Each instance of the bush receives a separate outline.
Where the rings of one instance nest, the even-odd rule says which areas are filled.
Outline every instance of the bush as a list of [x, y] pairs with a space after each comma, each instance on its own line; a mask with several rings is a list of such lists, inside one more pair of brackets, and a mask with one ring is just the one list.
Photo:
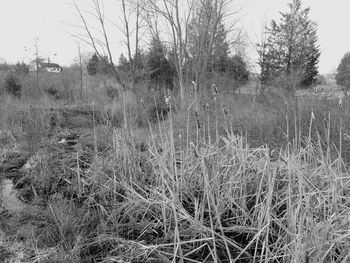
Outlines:
[[28, 74], [29, 73], [29, 69], [28, 65], [27, 65], [24, 63], [17, 62], [17, 64], [15, 66], [15, 71], [18, 76], [24, 76]]
[[67, 68], [59, 74], [47, 72], [40, 73], [40, 79], [39, 83], [40, 87], [40, 90], [45, 92], [51, 98], [55, 100], [63, 100], [70, 103], [75, 102], [76, 98], [80, 97], [80, 86], [78, 89], [78, 82], [77, 71], [73, 68]]
[[344, 91], [350, 89], [350, 52], [349, 52], [345, 54], [340, 63], [337, 69], [337, 73], [335, 77], [337, 85], [341, 86]]
[[327, 80], [325, 76], [323, 75], [319, 75], [317, 76], [316, 85], [327, 85]]
[[51, 97], [57, 100], [60, 99], [61, 99], [62, 96], [59, 90], [53, 85], [49, 85], [48, 87], [44, 88], [44, 91]]
[[[166, 102], [164, 94], [162, 92], [158, 92], [158, 93], [155, 98], [152, 102], [146, 105], [147, 113], [149, 117], [152, 122], [157, 123], [159, 119], [161, 121], [166, 119], [170, 111], [169, 105]], [[172, 111], [174, 111], [174, 102], [171, 102], [172, 106]]]
[[294, 96], [296, 91], [302, 87], [301, 83], [303, 79], [303, 74], [301, 71], [297, 70], [288, 74], [282, 74], [277, 77], [274, 78], [272, 82], [273, 86], [278, 89], [282, 91], [286, 97], [292, 97]]
[[243, 84], [247, 82], [249, 77], [249, 74], [246, 63], [241, 56], [237, 55], [235, 55], [235, 56], [227, 58], [225, 64], [220, 66], [222, 67], [219, 72], [225, 72], [233, 79], [237, 82], [242, 83], [244, 83]]
[[119, 89], [120, 89], [117, 85], [110, 81], [106, 81], [104, 86], [107, 97], [111, 99], [111, 100], [118, 99], [120, 94], [118, 93], [120, 93]]
[[88, 74], [92, 76], [97, 74], [98, 73], [106, 75], [107, 74], [111, 71], [110, 68], [114, 65], [111, 65], [108, 59], [109, 58], [105, 56], [101, 58], [95, 53], [92, 56], [88, 62], [87, 66], [87, 70]]
[[20, 99], [22, 91], [22, 86], [19, 81], [19, 80], [15, 74], [13, 73], [9, 73], [6, 77], [4, 87], [5, 91], [9, 94]]

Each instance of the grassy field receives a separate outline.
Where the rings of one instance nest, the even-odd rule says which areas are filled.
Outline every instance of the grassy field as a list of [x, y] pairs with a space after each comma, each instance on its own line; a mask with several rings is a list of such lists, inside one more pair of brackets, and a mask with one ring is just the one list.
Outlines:
[[199, 96], [190, 96], [183, 110], [177, 108], [176, 98], [172, 98], [169, 110], [161, 95], [137, 96], [127, 92], [121, 94], [121, 99], [101, 104], [98, 100], [82, 104], [72, 103], [64, 105], [58, 100], [45, 99], [35, 100], [19, 100], [4, 96], [0, 103], [1, 176], [12, 181], [23, 206], [16, 210], [2, 209], [0, 220], [0, 257], [6, 262], [249, 262], [344, 262], [350, 261], [349, 246], [350, 182], [347, 169], [350, 159], [350, 146], [347, 136], [350, 132], [349, 99], [343, 98], [341, 106], [338, 100], [306, 93], [299, 97], [287, 99], [269, 90], [264, 95], [234, 94], [221, 90], [216, 94], [205, 92]]

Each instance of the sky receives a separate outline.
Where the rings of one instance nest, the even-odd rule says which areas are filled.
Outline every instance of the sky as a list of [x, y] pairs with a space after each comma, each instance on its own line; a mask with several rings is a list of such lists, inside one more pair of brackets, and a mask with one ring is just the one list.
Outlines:
[[[20, 61], [27, 63], [35, 58], [35, 43], [37, 43], [39, 55], [44, 58], [50, 58], [50, 62], [55, 62], [65, 66], [72, 64], [78, 56], [78, 44], [84, 53], [92, 52], [89, 47], [77, 39], [74, 35], [84, 33], [78, 29], [80, 22], [77, 16], [71, 0], [0, 0], [0, 28], [1, 32], [0, 49], [0, 61], [5, 61], [9, 63]], [[310, 17], [318, 23], [318, 34], [321, 53], [319, 68], [320, 74], [331, 73], [335, 71], [343, 55], [350, 50], [350, 35], [347, 28], [350, 23], [350, 0], [338, 0], [334, 1], [324, 0], [303, 0], [303, 7], [311, 7]], [[272, 19], [278, 19], [280, 11], [286, 11], [289, 0], [236, 0], [235, 6], [241, 8], [238, 14], [240, 18], [239, 25], [247, 34], [247, 42], [250, 46], [247, 50], [247, 54], [250, 58], [250, 63], [254, 64], [256, 60], [256, 52], [251, 44], [259, 42], [263, 23]], [[123, 35], [116, 26], [109, 26], [109, 30], [114, 58], [117, 62], [121, 53], [126, 51], [123, 41]], [[121, 6], [119, 0], [103, 0], [106, 12], [106, 16], [118, 26], [121, 22]], [[90, 0], [80, 0], [84, 9]]]

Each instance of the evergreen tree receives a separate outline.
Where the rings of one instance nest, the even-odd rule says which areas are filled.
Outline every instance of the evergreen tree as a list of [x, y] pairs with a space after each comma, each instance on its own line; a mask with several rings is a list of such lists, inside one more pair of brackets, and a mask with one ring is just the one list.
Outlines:
[[350, 90], [350, 51], [343, 56], [343, 57], [337, 69], [337, 73], [335, 77], [337, 85], [341, 86], [344, 91], [346, 91]]
[[126, 58], [123, 53], [122, 53], [119, 58], [118, 67], [117, 65], [118, 70], [123, 71], [121, 72], [126, 72], [130, 71], [130, 64], [128, 60]]
[[133, 81], [135, 81], [137, 82], [141, 80], [145, 77], [145, 70], [147, 62], [146, 54], [143, 50], [139, 49], [137, 53], [136, 51], [132, 59], [132, 64], [134, 68], [133, 71], [134, 76], [134, 80], [130, 79]]
[[141, 50], [137, 51], [139, 52], [135, 52], [134, 56], [130, 59], [132, 59], [131, 62], [122, 54], [119, 58], [119, 62], [117, 67], [118, 71], [122, 72], [125, 77], [126, 77], [128, 81], [132, 83], [135, 82], [134, 85], [139, 81], [144, 79], [145, 75], [146, 59], [147, 61], [146, 54]]
[[227, 61], [229, 58], [230, 51], [229, 50], [229, 45], [227, 39], [227, 31], [224, 26], [221, 20], [217, 26], [217, 30], [214, 43], [213, 44], [212, 53], [209, 57], [208, 66], [207, 64], [208, 71], [220, 71], [218, 67], [216, 66], [220, 65], [220, 61]]
[[[188, 34], [188, 56], [190, 60], [193, 64], [194, 62], [202, 57], [208, 56], [208, 60], [207, 71], [215, 71], [215, 67], [218, 63], [216, 62], [227, 58], [229, 54], [229, 45], [227, 41], [227, 32], [224, 25], [223, 25], [222, 21], [219, 21], [215, 29], [211, 26], [205, 25], [207, 19], [202, 18], [198, 17], [194, 17], [189, 25]], [[211, 38], [213, 38], [213, 43], [210, 49], [209, 44]], [[199, 12], [196, 16], [205, 16], [203, 13]], [[208, 31], [202, 32], [206, 28], [210, 29]], [[214, 21], [210, 22], [214, 24]], [[201, 37], [197, 37], [201, 35]]]
[[229, 45], [227, 39], [227, 32], [223, 20], [223, 10], [218, 1], [205, 0], [203, 1], [199, 1], [196, 6], [196, 10], [188, 26], [187, 35], [188, 40], [187, 49], [187, 54], [188, 65], [190, 68], [190, 75], [196, 82], [200, 82], [203, 77], [206, 74], [216, 71], [216, 67], [223, 61], [227, 60], [229, 53]]
[[107, 75], [112, 73], [112, 70], [113, 64], [110, 63], [108, 57], [106, 56], [101, 57], [103, 58], [99, 58], [97, 66], [97, 72], [101, 74]]
[[162, 85], [168, 89], [173, 89], [173, 79], [176, 73], [174, 65], [167, 59], [166, 54], [166, 49], [165, 47], [159, 38], [154, 37], [150, 44], [150, 48], [147, 54], [147, 66], [146, 66], [149, 78], [153, 82], [159, 84], [157, 85]]
[[318, 64], [320, 53], [317, 35], [317, 24], [309, 18], [310, 7], [303, 9], [301, 0], [293, 0], [288, 4], [289, 10], [285, 13], [280, 12], [281, 16], [279, 21], [272, 20], [270, 26], [267, 30], [268, 36], [262, 60], [259, 62], [262, 69], [261, 75], [261, 79], [266, 81], [274, 79], [285, 75], [288, 79], [291, 76], [298, 76], [298, 86], [306, 88], [311, 86], [317, 80], [318, 70]]
[[236, 55], [232, 57], [229, 57], [228, 59], [226, 69], [227, 71], [233, 79], [239, 83], [243, 83], [247, 81], [249, 76], [249, 74], [246, 63], [240, 55]]
[[99, 59], [96, 53], [94, 53], [88, 62], [87, 67], [87, 71], [89, 75], [96, 75], [98, 70], [98, 67]]
[[113, 66], [109, 61], [107, 56], [105, 56], [101, 58], [95, 53], [94, 53], [88, 62], [87, 69], [87, 71], [89, 75], [95, 75], [98, 73], [103, 74], [107, 74], [111, 72], [111, 67]]

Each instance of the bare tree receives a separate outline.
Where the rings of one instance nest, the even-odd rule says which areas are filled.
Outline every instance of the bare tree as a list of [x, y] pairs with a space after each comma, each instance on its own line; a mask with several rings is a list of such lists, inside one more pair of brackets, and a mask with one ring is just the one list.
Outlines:
[[83, 69], [82, 54], [80, 45], [77, 41], [78, 55], [78, 61], [77, 61], [79, 66], [80, 80], [80, 96], [82, 102], [83, 100]]
[[[138, 60], [139, 56], [138, 55], [140, 50], [139, 45], [141, 36], [140, 31], [143, 21], [141, 15], [141, 11], [140, 0], [133, 1], [129, 0], [128, 4], [126, 0], [121, 0], [122, 7], [123, 17], [122, 21], [123, 27], [119, 28], [125, 36], [125, 44], [127, 48], [130, 67], [129, 68], [129, 76], [132, 86], [132, 87], [135, 92], [137, 78], [143, 73], [138, 71], [138, 66], [139, 61]], [[132, 38], [133, 36], [132, 31], [134, 31], [134, 41], [135, 45], [133, 54], [132, 50]], [[135, 27], [131, 28], [130, 24], [133, 19], [135, 23]], [[131, 18], [131, 15], [135, 16]]]
[[267, 40], [268, 34], [267, 29], [267, 25], [266, 18], [263, 23], [262, 28], [261, 36], [259, 42], [256, 46], [256, 50], [258, 54], [258, 60], [257, 64], [259, 65], [260, 69], [259, 79], [260, 85], [260, 92], [264, 94], [265, 87], [265, 83], [266, 79], [264, 78], [266, 75], [265, 73], [267, 69], [267, 63], [266, 59], [267, 51]]
[[[106, 27], [106, 22], [108, 21], [116, 27], [124, 34], [125, 38], [124, 42], [126, 46], [130, 65], [129, 74], [131, 84], [131, 88], [135, 91], [136, 79], [143, 73], [138, 72], [138, 62], [137, 60], [140, 48], [139, 47], [140, 40], [142, 36], [140, 33], [142, 22], [140, 0], [120, 0], [121, 7], [123, 15], [121, 22], [122, 26], [112, 19], [107, 19], [105, 15], [104, 5], [102, 0], [90, 0], [92, 10], [84, 11], [78, 4], [76, 0], [72, 0], [75, 8], [81, 20], [83, 29], [85, 33], [84, 35], [75, 35], [81, 40], [91, 46], [101, 61], [105, 61], [105, 56], [107, 52], [108, 63], [113, 74], [118, 83], [125, 87], [125, 86], [116, 68], [111, 49], [109, 36]], [[98, 27], [90, 25], [87, 18], [90, 14], [94, 19], [98, 21]], [[134, 53], [132, 48], [133, 40], [135, 44]], [[134, 27], [130, 24], [135, 22]]]
[[[102, 61], [106, 60], [104, 58], [105, 52], [107, 53], [109, 68], [116, 81], [124, 87], [125, 86], [120, 77], [116, 69], [113, 58], [110, 45], [109, 37], [107, 33], [106, 26], [106, 21], [105, 12], [102, 0], [90, 0], [92, 4], [92, 11], [83, 12], [79, 6], [76, 0], [72, 0], [75, 8], [78, 14], [83, 25], [83, 28], [86, 34], [82, 35], [80, 34], [75, 36], [93, 48], [94, 51], [100, 59]], [[88, 13], [92, 15], [98, 22], [99, 27], [97, 31], [101, 33], [102, 37], [95, 34], [96, 30], [95, 28], [89, 24], [86, 17]]]
[[35, 42], [35, 55], [36, 71], [36, 86], [38, 92], [39, 90], [39, 63], [38, 48], [38, 39], [36, 39]]
[[231, 19], [231, 24], [225, 25], [224, 20], [236, 14], [237, 10], [229, 12], [229, 10], [232, 10], [231, 5], [235, 0], [202, 0], [197, 3], [191, 22], [191, 27], [192, 35], [192, 50], [193, 68], [195, 75], [195, 81], [198, 86], [201, 85], [203, 75], [207, 70], [209, 59], [213, 57], [213, 53], [214, 49], [220, 49], [220, 44], [225, 49], [229, 50], [229, 46], [236, 44], [241, 41], [241, 37], [239, 34], [235, 36], [234, 40], [229, 42], [227, 39], [227, 33], [235, 30], [238, 19]]
[[150, 0], [144, 3], [143, 9], [147, 14], [147, 18], [157, 18], [152, 20], [148, 19], [148, 24], [156, 23], [150, 26], [153, 31], [158, 33], [158, 19], [162, 19], [164, 28], [170, 31], [170, 38], [169, 42], [171, 45], [174, 55], [175, 66], [179, 82], [181, 103], [183, 102], [185, 97], [185, 77], [184, 75], [185, 59], [187, 40], [187, 31], [195, 0], [188, 0], [184, 1], [178, 0]]

